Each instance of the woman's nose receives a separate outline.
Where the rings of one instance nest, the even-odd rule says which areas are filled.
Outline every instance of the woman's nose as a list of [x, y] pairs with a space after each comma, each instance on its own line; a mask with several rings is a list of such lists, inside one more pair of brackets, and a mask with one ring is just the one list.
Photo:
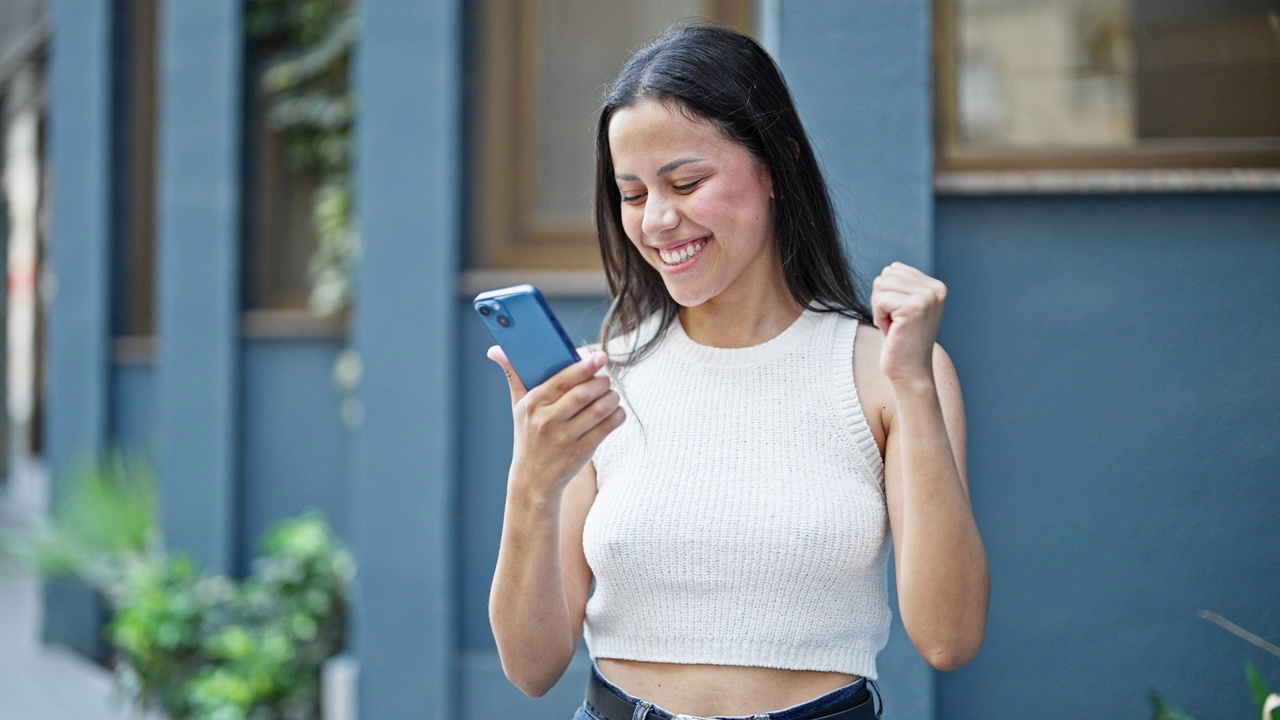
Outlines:
[[655, 237], [677, 226], [679, 222], [679, 214], [674, 204], [670, 200], [651, 193], [645, 205], [642, 227], [644, 234], [651, 237]]

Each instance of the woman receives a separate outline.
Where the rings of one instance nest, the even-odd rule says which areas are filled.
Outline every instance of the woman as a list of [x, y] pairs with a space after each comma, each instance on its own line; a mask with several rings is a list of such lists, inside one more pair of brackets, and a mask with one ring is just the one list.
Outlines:
[[888, 639], [885, 558], [892, 536], [900, 613], [911, 640], [931, 666], [948, 671], [974, 658], [984, 635], [989, 589], [987, 562], [966, 491], [964, 412], [955, 369], [935, 340], [946, 295], [942, 283], [900, 263], [887, 267], [874, 282], [869, 310], [857, 296], [821, 172], [777, 66], [753, 40], [724, 28], [679, 25], [629, 61], [606, 99], [598, 125], [596, 209], [600, 245], [614, 302], [604, 322], [601, 348], [528, 393], [498, 348], [489, 350], [511, 384], [516, 429], [502, 539], [491, 595], [490, 617], [505, 672], [526, 694], [541, 696], [562, 676], [584, 631], [594, 664], [587, 700], [576, 718], [764, 717], [790, 720], [871, 717], [875, 656]]

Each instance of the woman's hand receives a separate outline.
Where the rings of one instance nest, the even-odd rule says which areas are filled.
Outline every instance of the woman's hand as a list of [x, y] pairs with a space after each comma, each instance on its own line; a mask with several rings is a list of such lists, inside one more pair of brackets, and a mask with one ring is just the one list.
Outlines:
[[887, 378], [895, 385], [905, 381], [933, 380], [933, 350], [946, 299], [946, 287], [942, 282], [898, 261], [885, 268], [873, 283], [871, 299], [874, 323], [885, 335], [880, 358], [881, 368]]
[[603, 439], [624, 421], [625, 413], [607, 375], [599, 372], [607, 360], [603, 352], [593, 352], [532, 390], [526, 389], [500, 347], [492, 346], [486, 355], [502, 367], [508, 379], [513, 407], [514, 439], [510, 483], [545, 498], [558, 497], [570, 480], [581, 471]]

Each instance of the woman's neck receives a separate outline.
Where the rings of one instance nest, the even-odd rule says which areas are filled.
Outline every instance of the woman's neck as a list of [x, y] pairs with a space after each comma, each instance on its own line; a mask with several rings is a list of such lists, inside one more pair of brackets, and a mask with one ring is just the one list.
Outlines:
[[779, 335], [795, 321], [803, 311], [803, 307], [793, 298], [784, 283], [781, 288], [773, 288], [767, 292], [754, 292], [745, 297], [717, 297], [696, 307], [684, 307], [679, 310], [679, 319], [686, 334], [697, 343], [707, 346], [725, 348], [741, 348], [759, 345]]

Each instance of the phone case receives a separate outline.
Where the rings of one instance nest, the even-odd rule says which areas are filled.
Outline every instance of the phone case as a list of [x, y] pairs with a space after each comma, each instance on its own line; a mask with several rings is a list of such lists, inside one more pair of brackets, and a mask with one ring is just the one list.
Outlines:
[[538, 289], [527, 284], [484, 292], [475, 298], [474, 307], [499, 346], [503, 349], [520, 379], [529, 390], [536, 387], [579, 359], [575, 348]]

